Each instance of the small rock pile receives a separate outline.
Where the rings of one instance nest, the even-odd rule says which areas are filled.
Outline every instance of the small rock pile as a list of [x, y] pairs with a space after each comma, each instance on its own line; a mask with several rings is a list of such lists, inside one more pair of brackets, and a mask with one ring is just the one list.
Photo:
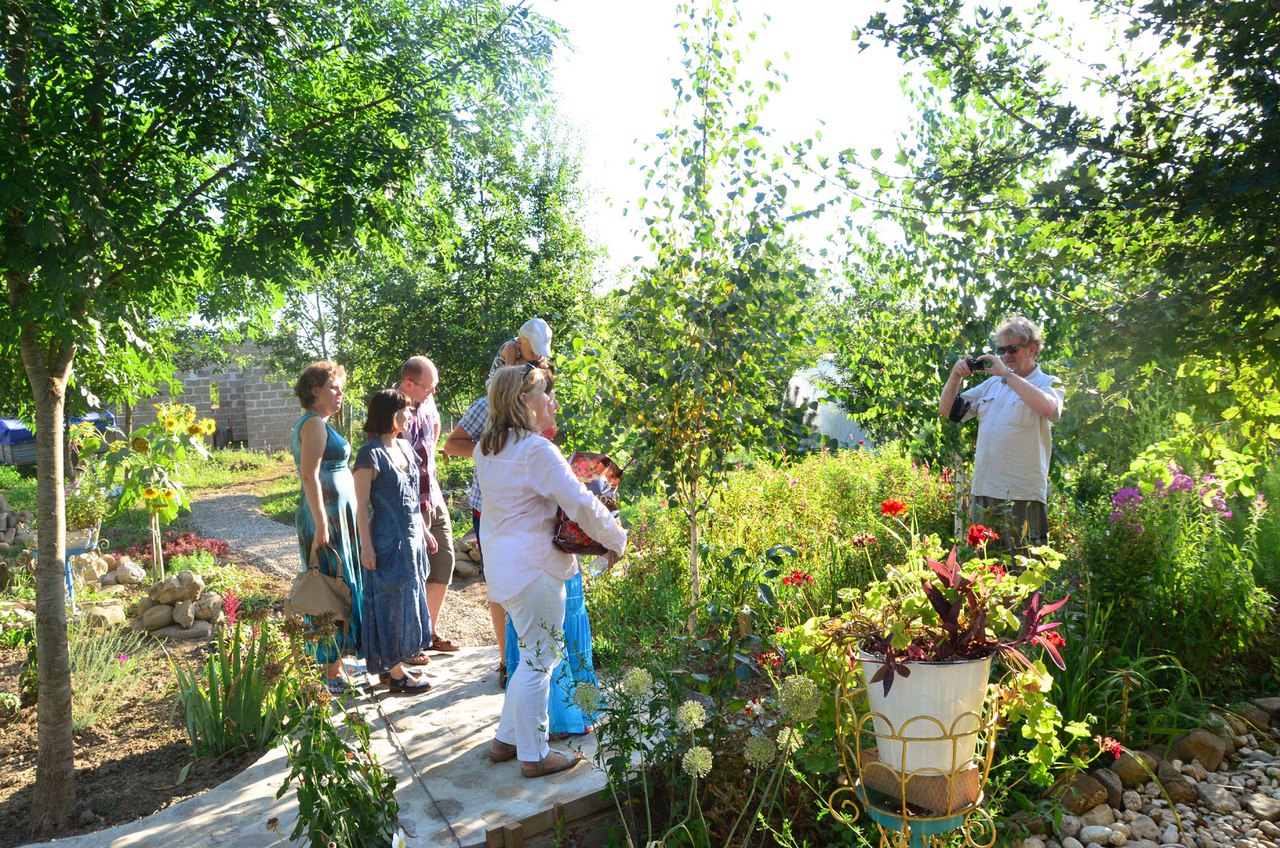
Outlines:
[[4, 496], [0, 493], [0, 556], [16, 553], [22, 550], [24, 546], [22, 540], [18, 538], [18, 528], [20, 524], [28, 523], [33, 520], [33, 514], [28, 510], [18, 510], [12, 509]]
[[1280, 758], [1272, 754], [1280, 740], [1280, 697], [1258, 699], [1213, 717], [1209, 727], [1194, 730], [1176, 741], [1167, 756], [1163, 748], [1122, 753], [1114, 762], [1060, 783], [1053, 792], [1067, 810], [1055, 834], [1023, 838], [1020, 848], [1272, 848], [1280, 842]]
[[477, 541], [473, 532], [469, 532], [463, 536], [455, 540], [455, 573], [465, 578], [474, 578], [480, 574], [481, 554]]
[[219, 593], [205, 591], [203, 579], [187, 569], [150, 586], [138, 606], [138, 616], [130, 622], [130, 627], [137, 631], [145, 631], [156, 637], [182, 640], [211, 638], [216, 627], [224, 622], [223, 598]]

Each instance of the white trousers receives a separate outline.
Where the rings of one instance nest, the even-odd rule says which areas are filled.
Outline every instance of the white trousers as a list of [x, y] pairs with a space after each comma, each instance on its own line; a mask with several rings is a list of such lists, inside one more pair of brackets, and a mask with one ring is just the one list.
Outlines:
[[517, 758], [524, 762], [536, 762], [548, 755], [548, 703], [552, 673], [564, 654], [563, 634], [561, 630], [565, 607], [565, 582], [543, 572], [516, 597], [503, 602], [517, 634], [520, 660], [518, 667], [511, 670], [496, 737], [501, 743], [517, 745]]

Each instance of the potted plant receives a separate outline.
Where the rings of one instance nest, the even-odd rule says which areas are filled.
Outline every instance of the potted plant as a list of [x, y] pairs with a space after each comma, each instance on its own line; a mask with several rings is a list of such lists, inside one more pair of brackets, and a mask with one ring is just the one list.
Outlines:
[[67, 551], [86, 550], [91, 546], [100, 524], [109, 509], [108, 499], [94, 473], [88, 472], [80, 475], [64, 489]]
[[[1034, 558], [1000, 559], [988, 545], [999, 537], [985, 526], [973, 525], [968, 531], [968, 557], [962, 557], [958, 545], [946, 550], [937, 537], [918, 538], [912, 531], [904, 563], [889, 567], [881, 578], [863, 588], [841, 590], [853, 609], [846, 619], [830, 623], [829, 632], [845, 651], [849, 662], [861, 664], [877, 740], [879, 762], [902, 775], [923, 772], [950, 777], [972, 765], [988, 692], [991, 661], [999, 657], [1013, 672], [999, 692], [1004, 700], [994, 706], [1008, 718], [1034, 719], [1033, 739], [1056, 750], [1056, 711], [1045, 696], [1051, 681], [1043, 664], [1028, 657], [1025, 649], [1037, 645], [1061, 669], [1059, 623], [1046, 620], [1067, 601], [1044, 603], [1039, 592], [1062, 559], [1053, 550], [1042, 547]], [[900, 503], [892, 501], [881, 507], [890, 515]]]

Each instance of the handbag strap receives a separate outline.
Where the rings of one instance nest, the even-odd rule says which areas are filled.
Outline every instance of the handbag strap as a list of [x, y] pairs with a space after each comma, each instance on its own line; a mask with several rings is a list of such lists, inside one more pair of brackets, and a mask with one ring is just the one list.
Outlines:
[[[312, 570], [319, 570], [319, 564], [317, 552], [317, 548], [313, 546], [310, 551], [308, 562], [308, 568]], [[330, 543], [322, 546], [331, 553], [336, 558], [338, 557], [337, 552]]]

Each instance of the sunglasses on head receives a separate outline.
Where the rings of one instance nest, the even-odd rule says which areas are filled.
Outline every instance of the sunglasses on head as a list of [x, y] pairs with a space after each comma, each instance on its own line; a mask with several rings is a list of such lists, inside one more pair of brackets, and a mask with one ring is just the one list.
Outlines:
[[1024, 345], [1018, 344], [1011, 344], [1013, 345], [996, 346], [995, 349], [996, 354], [1002, 356], [1007, 353], [1016, 355]]

